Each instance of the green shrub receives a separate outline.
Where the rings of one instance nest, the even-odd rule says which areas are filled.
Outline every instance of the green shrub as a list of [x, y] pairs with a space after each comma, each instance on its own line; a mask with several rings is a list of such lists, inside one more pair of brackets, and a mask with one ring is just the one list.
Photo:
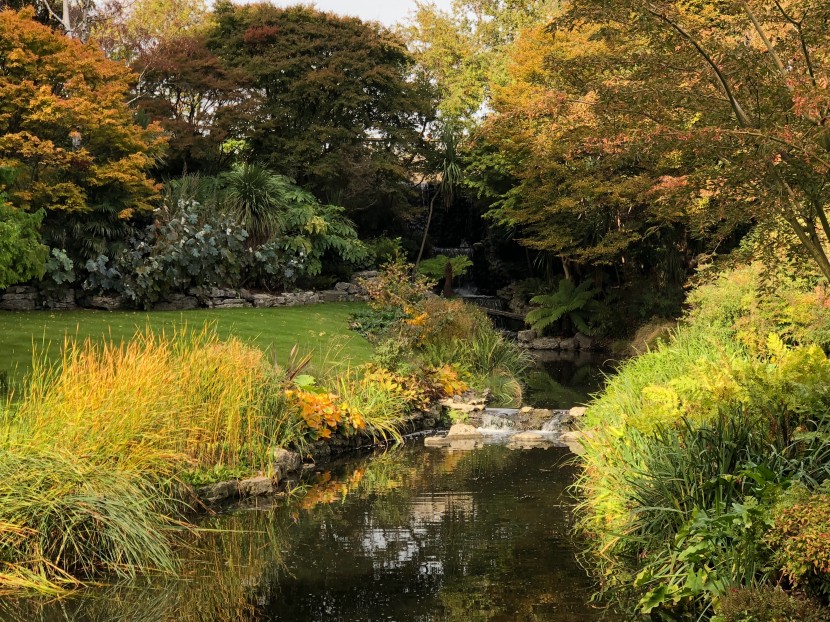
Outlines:
[[774, 561], [776, 568], [780, 568], [783, 576], [793, 587], [809, 588], [811, 592], [819, 594], [826, 600], [830, 597], [830, 494], [809, 494], [803, 488], [798, 496], [792, 495], [775, 509], [774, 526], [767, 537], [767, 541], [775, 550]]
[[712, 622], [830, 622], [830, 610], [816, 601], [802, 596], [788, 594], [780, 589], [771, 587], [749, 588], [742, 587], [728, 590], [721, 596], [717, 608], [718, 612]]
[[738, 341], [753, 351], [763, 352], [768, 335], [773, 333], [781, 337], [788, 344], [818, 344], [826, 350], [830, 348], [830, 298], [824, 285], [809, 277], [802, 278], [788, 274], [768, 272], [759, 262], [733, 269], [719, 275], [712, 281], [697, 288], [690, 293], [688, 301], [691, 306], [689, 321], [702, 326], [711, 326], [727, 330]]
[[397, 309], [409, 314], [431, 295], [430, 286], [426, 278], [419, 274], [414, 274], [414, 266], [406, 262], [404, 255], [398, 254], [392, 260], [382, 266], [377, 277], [370, 279], [364, 279], [360, 283], [368, 293], [371, 307], [382, 310]]
[[376, 343], [395, 326], [399, 324], [406, 316], [400, 308], [382, 309], [370, 308], [354, 313], [349, 320], [349, 328], [364, 336], [371, 342]]
[[396, 257], [403, 254], [402, 242], [401, 238], [391, 238], [382, 236], [365, 241], [369, 254], [369, 258], [371, 265], [378, 266], [382, 266], [394, 261]]
[[138, 307], [149, 308], [172, 293], [183, 293], [194, 288], [204, 292], [216, 287], [234, 287], [240, 284], [246, 264], [252, 260], [246, 241], [249, 235], [236, 221], [228, 217], [202, 213], [197, 203], [178, 205], [175, 210], [132, 237], [127, 251], [114, 256], [101, 255], [88, 261], [85, 267], [88, 275], [83, 285], [86, 290], [96, 292], [113, 292], [124, 296]]
[[[39, 228], [44, 216], [43, 212], [28, 213], [9, 204], [4, 194], [0, 194], [0, 239], [4, 240], [0, 252], [0, 289], [42, 276], [49, 249], [42, 243], [39, 233]], [[0, 171], [1, 178], [4, 171]]]

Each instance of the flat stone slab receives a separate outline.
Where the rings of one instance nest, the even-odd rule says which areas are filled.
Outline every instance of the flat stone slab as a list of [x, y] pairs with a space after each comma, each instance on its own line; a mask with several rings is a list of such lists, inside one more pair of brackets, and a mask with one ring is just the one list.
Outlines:
[[483, 440], [483, 435], [474, 427], [467, 424], [454, 424], [449, 431], [446, 438], [451, 441], [460, 440]]
[[520, 432], [509, 439], [508, 444], [508, 448], [515, 449], [527, 449], [540, 448], [547, 449], [555, 444], [546, 436], [536, 432]]
[[557, 350], [561, 349], [561, 340], [558, 338], [537, 338], [529, 341], [529, 348], [536, 350]]
[[444, 447], [449, 445], [449, 440], [444, 436], [430, 436], [424, 438], [424, 447]]

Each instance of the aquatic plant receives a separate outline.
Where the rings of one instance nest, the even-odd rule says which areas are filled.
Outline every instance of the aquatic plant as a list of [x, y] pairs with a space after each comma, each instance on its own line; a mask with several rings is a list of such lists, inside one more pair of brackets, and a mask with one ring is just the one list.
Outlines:
[[0, 568], [0, 593], [23, 589], [57, 593], [101, 572], [106, 572], [122, 578], [131, 578], [140, 572], [174, 572], [177, 561], [171, 546], [175, 527], [179, 529], [184, 525], [176, 519], [185, 508], [175, 500], [170, 489], [157, 479], [110, 464], [101, 464], [67, 450], [39, 450], [28, 445], [0, 449]]

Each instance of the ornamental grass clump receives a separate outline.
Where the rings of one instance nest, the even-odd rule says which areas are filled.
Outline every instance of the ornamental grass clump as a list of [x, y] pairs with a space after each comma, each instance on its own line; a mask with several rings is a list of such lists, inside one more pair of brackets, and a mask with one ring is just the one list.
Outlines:
[[284, 393], [286, 372], [269, 365], [262, 352], [233, 338], [222, 342], [211, 329], [195, 330], [186, 329], [167, 335], [146, 330], [127, 343], [66, 342], [60, 362], [51, 366], [38, 356], [21, 395], [11, 397], [0, 416], [0, 590], [28, 589], [57, 593], [102, 572], [128, 578], [147, 571], [172, 572], [176, 565], [171, 543], [184, 525], [179, 519], [188, 508], [180, 500], [179, 478], [187, 471], [209, 471], [220, 466], [250, 472], [269, 469], [268, 456], [272, 447], [296, 442], [306, 433], [298, 414], [287, 408]]
[[60, 363], [50, 366], [41, 359], [35, 365], [7, 432], [10, 443], [24, 443], [46, 450], [71, 447], [75, 454], [97, 463], [112, 462], [130, 471], [170, 475], [182, 467], [248, 466], [254, 469], [265, 467], [269, 446], [288, 443], [295, 428], [291, 413], [281, 406], [281, 373], [268, 364], [262, 352], [234, 338], [222, 342], [214, 332], [206, 328], [199, 331], [185, 329], [168, 336], [146, 330], [127, 343], [66, 342]]
[[[723, 305], [724, 321], [716, 321], [714, 307], [702, 315], [695, 312], [679, 328], [671, 341], [623, 364], [600, 396], [591, 404], [581, 425], [584, 467], [575, 486], [583, 500], [578, 507], [578, 528], [585, 537], [586, 559], [599, 578], [603, 595], [618, 598], [644, 615], [703, 620], [717, 614], [719, 601], [734, 589], [774, 584], [802, 589], [825, 604], [829, 603], [827, 550], [815, 536], [826, 531], [826, 498], [816, 494], [830, 475], [830, 360], [819, 345], [773, 334], [747, 341], [735, 326], [732, 290], [707, 299]], [[809, 500], [786, 510], [776, 509], [781, 498], [794, 486], [803, 487]], [[816, 518], [816, 526], [803, 527], [807, 518]]]
[[175, 519], [184, 509], [165, 488], [146, 476], [111, 465], [96, 464], [66, 451], [40, 451], [30, 446], [0, 449], [0, 593], [27, 590], [54, 593], [80, 585], [82, 581], [102, 572], [110, 573], [121, 578], [133, 578], [137, 573], [174, 571], [177, 563], [171, 545], [174, 529], [182, 525]]

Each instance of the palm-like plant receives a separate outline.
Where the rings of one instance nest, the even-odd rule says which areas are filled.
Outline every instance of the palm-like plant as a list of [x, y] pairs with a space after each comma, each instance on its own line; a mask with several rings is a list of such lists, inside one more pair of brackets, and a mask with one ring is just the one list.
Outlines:
[[462, 170], [459, 164], [458, 144], [460, 135], [456, 127], [452, 124], [448, 124], [443, 127], [441, 135], [441, 141], [443, 148], [440, 173], [441, 177], [438, 187], [430, 202], [427, 220], [415, 266], [419, 266], [424, 252], [434, 209], [435, 202], [439, 195], [443, 196], [445, 209], [449, 209], [453, 202], [456, 187], [461, 183]]
[[570, 279], [561, 279], [557, 291], [551, 294], [544, 294], [533, 297], [530, 302], [538, 306], [530, 311], [525, 318], [526, 323], [540, 333], [549, 326], [561, 320], [565, 320], [582, 333], [588, 335], [594, 332], [588, 323], [587, 317], [591, 312], [596, 310], [598, 303], [595, 299], [599, 291], [588, 280], [577, 286]]
[[287, 208], [286, 196], [294, 186], [288, 179], [275, 174], [256, 164], [244, 164], [223, 175], [224, 199], [226, 208], [235, 215], [248, 232], [251, 245], [257, 246], [270, 240], [280, 233], [284, 225], [284, 215]]

